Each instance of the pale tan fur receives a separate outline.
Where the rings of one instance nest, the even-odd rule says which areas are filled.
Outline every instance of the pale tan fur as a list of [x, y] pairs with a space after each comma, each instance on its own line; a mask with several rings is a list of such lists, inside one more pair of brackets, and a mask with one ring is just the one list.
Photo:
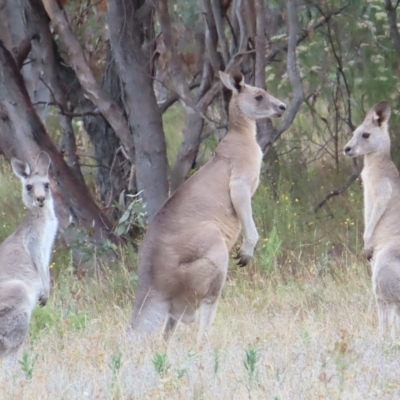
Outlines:
[[395, 321], [400, 315], [400, 182], [399, 173], [390, 156], [390, 138], [388, 130], [388, 122], [390, 115], [390, 108], [387, 102], [381, 102], [371, 108], [364, 121], [354, 132], [353, 137], [345, 147], [345, 154], [352, 157], [364, 155], [364, 167], [362, 173], [362, 177], [364, 189], [364, 214], [365, 220], [364, 243], [364, 249], [367, 259], [371, 260], [373, 287], [378, 307], [380, 337], [384, 336], [390, 328], [392, 339], [395, 339]]
[[217, 147], [213, 158], [197, 172], [179, 187], [154, 218], [149, 227], [140, 249], [138, 290], [131, 325], [133, 331], [146, 335], [154, 331], [167, 316], [164, 332], [167, 337], [174, 329], [178, 320], [187, 323], [195, 321], [195, 311], [200, 307], [200, 326], [197, 340], [200, 345], [203, 337], [214, 320], [218, 299], [226, 278], [230, 250], [243, 230], [243, 243], [239, 253], [239, 265], [245, 265], [253, 254], [259, 236], [252, 217], [251, 198], [258, 186], [262, 154], [256, 139], [256, 118], [280, 117], [285, 109], [285, 105], [261, 89], [245, 85], [242, 74], [230, 75], [220, 72], [221, 79], [225, 86], [232, 90], [232, 97], [229, 107], [229, 128], [226, 136]]
[[56, 233], [58, 223], [54, 211], [53, 201], [49, 186], [48, 171], [50, 163], [50, 158], [47, 153], [41, 152], [38, 157], [33, 171], [25, 162], [15, 159], [11, 160], [13, 171], [22, 180], [22, 195], [24, 204], [27, 209], [27, 213], [16, 230], [0, 245], [0, 357], [9, 356], [10, 365], [15, 364], [16, 357], [18, 350], [22, 345], [27, 332], [32, 311], [39, 300], [40, 305], [44, 306], [49, 298], [50, 288], [50, 282], [49, 265], [52, 247]]

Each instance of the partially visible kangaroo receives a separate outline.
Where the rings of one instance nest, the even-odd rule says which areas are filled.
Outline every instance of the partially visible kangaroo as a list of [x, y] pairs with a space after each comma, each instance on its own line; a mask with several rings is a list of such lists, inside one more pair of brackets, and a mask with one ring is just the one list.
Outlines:
[[10, 367], [15, 364], [18, 350], [22, 345], [27, 332], [32, 311], [38, 301], [42, 307], [47, 303], [50, 291], [50, 281], [49, 266], [52, 248], [57, 230], [58, 222], [55, 215], [53, 201], [49, 185], [48, 172], [51, 160], [47, 153], [41, 152], [32, 171], [27, 163], [16, 159], [10, 160], [14, 173], [22, 180], [22, 194], [23, 202], [27, 209], [27, 213], [16, 230], [0, 245], [0, 358], [8, 355]]
[[365, 219], [364, 246], [365, 257], [371, 261], [373, 289], [376, 297], [378, 308], [380, 337], [385, 336], [390, 328], [392, 340], [395, 340], [395, 319], [399, 321], [400, 313], [400, 182], [399, 173], [390, 156], [390, 138], [388, 130], [388, 122], [390, 115], [390, 105], [386, 102], [379, 102], [367, 114], [364, 121], [354, 132], [353, 137], [346, 145], [344, 149], [345, 155], [352, 157], [364, 155], [364, 167], [362, 173], [362, 177], [364, 189], [364, 215]]
[[195, 321], [195, 311], [200, 307], [200, 326], [197, 339], [198, 346], [215, 318], [217, 302], [227, 274], [230, 251], [243, 229], [243, 242], [238, 257], [240, 266], [246, 265], [251, 257], [259, 237], [252, 216], [251, 198], [258, 187], [262, 153], [256, 139], [256, 118], [280, 117], [286, 109], [285, 105], [262, 89], [246, 85], [242, 73], [236, 72], [229, 75], [220, 71], [220, 77], [224, 85], [233, 92], [229, 107], [229, 126], [227, 134], [217, 147], [214, 155], [209, 162], [180, 186], [167, 201], [151, 222], [140, 249], [138, 290], [130, 327], [135, 332], [146, 335], [152, 332], [165, 320], [164, 333], [166, 337], [174, 330], [178, 321], [189, 323]]

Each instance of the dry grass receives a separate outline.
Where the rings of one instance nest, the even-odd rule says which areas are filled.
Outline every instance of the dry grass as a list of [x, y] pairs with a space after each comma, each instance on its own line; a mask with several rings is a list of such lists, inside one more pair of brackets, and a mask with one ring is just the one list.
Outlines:
[[[58, 252], [52, 272], [54, 279], [51, 298], [46, 308], [36, 308], [31, 322], [29, 335], [19, 356], [20, 361], [12, 377], [6, 376], [0, 360], [0, 399], [56, 400], [61, 399], [282, 399], [400, 399], [399, 359], [400, 346], [377, 340], [377, 314], [366, 266], [354, 255], [360, 252], [362, 232], [357, 221], [361, 221], [360, 195], [356, 188], [327, 206], [327, 216], [309, 214], [309, 201], [297, 202], [301, 194], [282, 189], [278, 202], [266, 191], [260, 190], [253, 204], [260, 236], [256, 258], [252, 265], [244, 269], [232, 266], [208, 344], [200, 352], [195, 349], [196, 325], [180, 326], [168, 345], [157, 336], [146, 345], [140, 344], [125, 335], [132, 308], [136, 286], [135, 273], [135, 254], [124, 255], [120, 263], [112, 266], [113, 270], [100, 273], [94, 278], [85, 277], [80, 280], [73, 275], [69, 255]], [[4, 210], [0, 227], [0, 241], [10, 233], [21, 218], [19, 208], [15, 207], [20, 197], [18, 184], [0, 174], [0, 210]], [[326, 218], [331, 211], [334, 217]]]
[[[363, 267], [350, 269], [340, 278], [334, 281], [330, 276], [310, 278], [301, 282], [277, 283], [245, 270], [232, 269], [221, 300], [209, 343], [200, 352], [195, 349], [195, 337], [197, 326], [180, 326], [168, 346], [158, 336], [146, 345], [140, 345], [125, 335], [133, 300], [132, 274], [123, 265], [120, 271], [103, 274], [101, 278], [78, 281], [66, 272], [58, 277], [50, 304], [43, 309], [36, 309], [31, 325], [30, 335], [18, 359], [26, 358], [25, 373], [19, 364], [12, 379], [0, 372], [0, 399], [7, 399], [279, 399], [387, 399], [400, 398], [400, 387], [398, 378], [400, 347], [394, 344], [378, 342], [376, 312], [369, 279]], [[32, 367], [31, 362], [37, 353], [37, 361]]]

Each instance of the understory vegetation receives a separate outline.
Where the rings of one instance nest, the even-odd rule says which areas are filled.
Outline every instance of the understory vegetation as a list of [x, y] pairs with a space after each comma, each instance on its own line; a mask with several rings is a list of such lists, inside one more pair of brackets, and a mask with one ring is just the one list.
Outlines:
[[[56, 244], [51, 265], [52, 281], [52, 295], [47, 307], [34, 309], [27, 340], [19, 356], [19, 363], [11, 380], [3, 371], [0, 375], [0, 397], [6, 399], [216, 399], [307, 399], [370, 398], [391, 399], [400, 395], [397, 375], [399, 351], [398, 345], [377, 341], [377, 316], [371, 288], [369, 267], [361, 255], [362, 244], [362, 201], [361, 184], [357, 180], [343, 195], [334, 197], [316, 214], [312, 206], [332, 187], [332, 178], [311, 167], [303, 170], [289, 165], [280, 171], [278, 181], [264, 174], [253, 202], [254, 214], [260, 237], [255, 257], [246, 268], [239, 268], [232, 262], [211, 335], [201, 352], [195, 346], [197, 323], [187, 327], [181, 323], [169, 343], [163, 343], [161, 332], [144, 345], [132, 341], [126, 332], [135, 296], [137, 281], [137, 251], [131, 246], [116, 250], [115, 261], [99, 261], [96, 268], [88, 274], [76, 272], [70, 250], [66, 249], [61, 239]], [[2, 165], [0, 207], [2, 211], [1, 241], [15, 228], [24, 213], [21, 203], [19, 183], [12, 176], [7, 165]], [[91, 257], [97, 257], [95, 248]]]
[[[169, 343], [164, 343], [159, 334], [144, 345], [131, 340], [126, 333], [136, 287], [136, 258], [134, 254], [124, 254], [112, 271], [105, 268], [95, 276], [78, 279], [69, 268], [62, 268], [53, 285], [51, 299], [45, 308], [35, 308], [28, 338], [19, 356], [19, 364], [12, 378], [0, 373], [0, 395], [2, 399], [205, 399], [242, 399], [246, 398], [285, 399], [392, 399], [399, 396], [398, 371], [399, 345], [377, 341], [376, 311], [367, 269], [347, 248], [339, 258], [329, 257], [313, 258], [317, 249], [312, 249], [307, 265], [304, 258], [298, 269], [299, 278], [288, 278], [291, 265], [274, 263], [269, 271], [264, 260], [274, 258], [260, 245], [257, 257], [247, 269], [240, 269], [232, 265], [209, 340], [200, 352], [195, 346], [196, 324], [190, 326], [180, 325]], [[57, 271], [57, 263], [66, 261], [65, 255], [57, 254], [53, 271]]]

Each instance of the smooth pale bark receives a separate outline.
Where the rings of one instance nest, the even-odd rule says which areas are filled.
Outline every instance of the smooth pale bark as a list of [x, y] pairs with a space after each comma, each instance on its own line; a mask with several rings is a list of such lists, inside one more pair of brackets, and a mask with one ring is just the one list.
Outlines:
[[148, 51], [144, 51], [142, 47], [145, 36], [141, 21], [146, 20], [145, 13], [153, 13], [152, 7], [147, 10], [141, 9], [145, 2], [138, 0], [109, 0], [107, 4], [108, 10], [108, 22], [111, 46], [123, 92], [123, 101], [133, 135], [136, 152], [136, 179], [138, 191], [143, 191], [143, 198], [147, 205], [149, 221], [161, 207], [168, 197], [167, 164], [166, 147], [161, 115], [154, 92], [151, 72], [151, 62]]

